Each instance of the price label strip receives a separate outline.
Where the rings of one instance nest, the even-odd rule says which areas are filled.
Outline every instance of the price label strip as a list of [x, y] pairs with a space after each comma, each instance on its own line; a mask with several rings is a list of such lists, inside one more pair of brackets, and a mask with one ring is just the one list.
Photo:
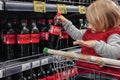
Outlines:
[[86, 7], [84, 6], [78, 6], [78, 10], [80, 14], [85, 14], [86, 12]]
[[31, 63], [24, 63], [26, 64], [22, 64], [22, 71], [29, 70], [31, 67]]
[[33, 1], [34, 7], [34, 12], [40, 12], [45, 13], [46, 11], [46, 6], [45, 2], [39, 1]]
[[3, 69], [1, 69], [0, 72], [0, 78], [4, 77], [3, 76]]
[[0, 10], [3, 10], [3, 3], [4, 2], [0, 1]]
[[32, 68], [39, 67], [40, 65], [40, 61], [39, 60], [37, 61], [32, 62]]
[[62, 14], [67, 14], [67, 12], [66, 5], [64, 4], [56, 4], [57, 9], [57, 13], [58, 12]]
[[43, 59], [41, 61], [41, 65], [49, 64], [48, 63], [48, 58]]

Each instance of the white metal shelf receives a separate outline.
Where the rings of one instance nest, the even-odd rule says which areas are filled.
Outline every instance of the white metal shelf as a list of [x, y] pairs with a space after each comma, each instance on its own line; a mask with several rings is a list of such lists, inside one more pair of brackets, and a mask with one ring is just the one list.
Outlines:
[[[10, 2], [5, 2], [5, 10], [10, 11], [34, 11], [34, 6], [32, 2], [24, 2], [12, 1], [8, 1]], [[57, 12], [56, 4], [48, 4], [47, 2], [46, 7], [46, 12]], [[66, 5], [67, 12], [78, 12], [78, 7], [73, 5]]]
[[[57, 57], [58, 56], [53, 55], [51, 56], [45, 56], [34, 59], [31, 59], [27, 61], [19, 61], [9, 62], [9, 61], [2, 63], [1, 67], [0, 68], [0, 78], [2, 78], [13, 74], [28, 70], [34, 68], [48, 64], [53, 63], [53, 61], [58, 60]], [[65, 49], [61, 49], [67, 51], [78, 52], [80, 49], [80, 47], [76, 46], [74, 47], [67, 48]]]

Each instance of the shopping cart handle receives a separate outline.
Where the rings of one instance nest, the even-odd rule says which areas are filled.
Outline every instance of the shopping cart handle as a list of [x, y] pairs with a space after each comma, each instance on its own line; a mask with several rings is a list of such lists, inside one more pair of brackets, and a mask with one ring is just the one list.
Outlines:
[[120, 63], [119, 65], [120, 61], [120, 60], [111, 59], [102, 57], [94, 56], [86, 55], [82, 54], [78, 54], [74, 52], [70, 52], [66, 51], [57, 50], [46, 48], [45, 49], [44, 47], [43, 52], [45, 55], [52, 54], [66, 57], [74, 58], [81, 59], [81, 60], [93, 62], [98, 64], [99, 65], [103, 65], [107, 64], [110, 65], [119, 66], [120, 68]]
[[44, 55], [48, 55], [48, 48], [46, 47], [43, 49], [43, 53]]

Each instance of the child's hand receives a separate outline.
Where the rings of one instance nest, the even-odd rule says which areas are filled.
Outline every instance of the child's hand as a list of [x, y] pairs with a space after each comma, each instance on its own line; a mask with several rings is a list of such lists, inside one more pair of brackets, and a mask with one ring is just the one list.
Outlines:
[[76, 40], [78, 41], [74, 41], [73, 44], [75, 45], [79, 44], [84, 46], [92, 48], [92, 46], [93, 48], [96, 42], [96, 40], [90, 40], [86, 41], [80, 40]]
[[54, 18], [55, 23], [61, 24], [60, 23], [63, 25], [65, 25], [65, 24], [68, 20], [68, 19], [61, 15], [57, 16], [57, 14]]

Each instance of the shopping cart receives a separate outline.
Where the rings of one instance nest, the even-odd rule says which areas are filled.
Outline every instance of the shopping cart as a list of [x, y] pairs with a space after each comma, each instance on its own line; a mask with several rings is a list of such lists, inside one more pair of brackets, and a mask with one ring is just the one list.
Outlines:
[[[120, 74], [113, 74], [106, 72], [101, 71], [92, 69], [79, 66], [77, 66], [75, 65], [75, 61], [79, 59], [72, 59], [61, 56], [55, 55], [53, 55], [54, 58], [53, 65], [56, 72], [56, 74], [58, 78], [55, 80], [120, 80], [118, 79], [117, 79], [114, 77], [111, 76], [120, 76]], [[84, 73], [80, 74], [82, 73], [79, 74], [77, 71], [77, 69], [81, 69], [84, 70], [82, 69], [89, 71], [89, 70], [92, 71], [88, 73]], [[120, 70], [120, 67], [112, 66], [108, 65], [104, 65], [108, 67], [119, 68]], [[87, 62], [93, 64], [95, 63]]]

